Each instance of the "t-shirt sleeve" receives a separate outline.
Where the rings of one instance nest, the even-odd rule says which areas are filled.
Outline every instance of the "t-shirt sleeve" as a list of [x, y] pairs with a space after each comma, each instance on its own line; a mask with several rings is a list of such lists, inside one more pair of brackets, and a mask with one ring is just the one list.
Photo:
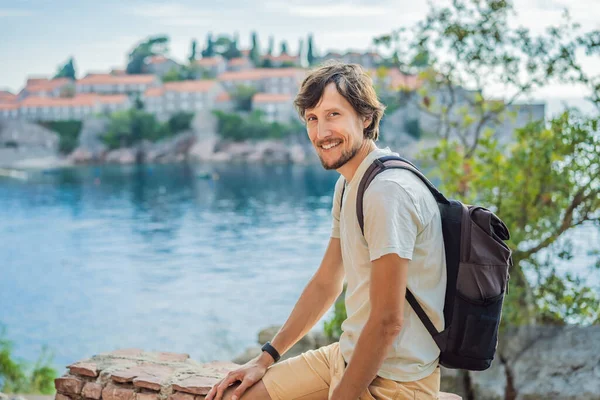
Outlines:
[[413, 198], [401, 185], [394, 181], [375, 179], [365, 192], [363, 205], [364, 221], [364, 236], [368, 245], [371, 262], [387, 254], [395, 253], [402, 258], [412, 260], [417, 236], [422, 229], [423, 225], [421, 214]]
[[341, 195], [342, 187], [344, 184], [344, 180], [340, 177], [336, 183], [334, 191], [332, 209], [332, 225], [331, 238], [340, 238], [340, 222], [341, 200]]

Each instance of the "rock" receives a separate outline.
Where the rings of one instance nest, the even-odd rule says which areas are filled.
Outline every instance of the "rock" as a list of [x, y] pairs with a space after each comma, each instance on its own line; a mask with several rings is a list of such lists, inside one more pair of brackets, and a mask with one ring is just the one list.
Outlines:
[[261, 354], [261, 347], [257, 346], [255, 347], [251, 347], [245, 350], [245, 352], [235, 357], [232, 361], [235, 363], [240, 364], [244, 364]]
[[468, 389], [466, 386], [466, 381], [465, 376], [466, 372], [462, 370], [450, 369], [441, 366], [441, 390], [445, 392], [449, 392], [454, 393], [460, 396], [464, 399], [468, 399]]
[[315, 340], [315, 348], [319, 348], [335, 343], [337, 340], [333, 338], [328, 337], [324, 332], [320, 331], [315, 331], [312, 333]]
[[289, 157], [292, 162], [296, 164], [301, 164], [306, 162], [307, 156], [306, 158], [306, 153], [302, 145], [294, 144], [296, 145], [292, 145], [289, 149]]
[[211, 161], [215, 153], [215, 149], [219, 139], [215, 136], [211, 137], [197, 139], [196, 143], [190, 148], [189, 152], [189, 156], [191, 160], [203, 162], [206, 161]]
[[107, 151], [107, 147], [103, 142], [101, 138], [102, 136], [107, 130], [109, 123], [109, 119], [106, 117], [96, 117], [94, 116], [86, 118], [82, 121], [82, 125], [78, 140], [78, 148], [82, 149], [92, 154], [92, 159], [98, 159]]
[[107, 153], [105, 158], [105, 162], [109, 163], [124, 164], [132, 164], [136, 162], [136, 150], [129, 148], [125, 148], [121, 149], [117, 149]]
[[94, 156], [92, 152], [82, 147], [77, 147], [68, 157], [68, 159], [72, 161], [73, 163], [78, 164], [85, 164], [94, 161]]
[[[542, 399], [584, 399], [593, 400], [600, 399], [600, 353], [596, 350], [600, 349], [600, 325], [584, 327], [569, 326], [565, 327], [539, 327], [540, 338], [534, 341], [509, 367], [513, 380], [513, 385], [517, 394], [516, 398], [525, 400]], [[541, 333], [545, 328], [549, 334], [545, 338]], [[525, 335], [532, 334], [530, 329]], [[554, 335], [549, 333], [553, 330]]]
[[5, 394], [1, 392], [0, 393], [0, 400], [9, 400], [9, 397]]
[[470, 379], [471, 389], [475, 400], [504, 400], [506, 396], [507, 378], [505, 365], [496, 359], [488, 370], [482, 371], [469, 371], [468, 374]]
[[265, 344], [267, 342], [272, 340], [279, 330], [280, 330], [281, 326], [270, 326], [260, 331], [258, 335], [258, 342], [261, 346]]

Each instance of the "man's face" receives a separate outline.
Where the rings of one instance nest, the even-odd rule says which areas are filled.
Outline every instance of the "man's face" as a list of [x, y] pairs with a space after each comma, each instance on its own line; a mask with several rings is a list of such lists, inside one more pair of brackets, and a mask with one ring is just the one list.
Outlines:
[[319, 102], [314, 108], [305, 110], [305, 117], [308, 135], [325, 169], [337, 169], [341, 167], [356, 155], [364, 141], [363, 130], [370, 124], [370, 120], [366, 120], [358, 115], [351, 105], [337, 90], [336, 85], [332, 82], [327, 85]]

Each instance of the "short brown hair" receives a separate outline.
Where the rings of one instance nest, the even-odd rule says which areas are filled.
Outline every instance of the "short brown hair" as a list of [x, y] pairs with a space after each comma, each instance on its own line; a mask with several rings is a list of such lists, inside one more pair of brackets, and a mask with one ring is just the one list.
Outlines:
[[309, 74], [304, 80], [294, 102], [296, 108], [302, 120], [305, 120], [305, 111], [315, 107], [321, 99], [324, 89], [329, 83], [334, 82], [338, 91], [352, 106], [360, 117], [372, 117], [372, 122], [364, 131], [364, 137], [376, 141], [379, 135], [379, 124], [386, 107], [378, 100], [371, 77], [357, 64], [347, 64], [336, 61], [329, 61], [313, 70]]

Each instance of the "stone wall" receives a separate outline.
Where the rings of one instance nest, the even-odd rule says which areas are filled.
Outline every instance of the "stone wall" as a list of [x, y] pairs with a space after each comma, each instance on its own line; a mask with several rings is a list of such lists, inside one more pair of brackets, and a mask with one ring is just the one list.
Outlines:
[[[56, 400], [203, 400], [211, 387], [231, 370], [236, 369], [240, 365], [229, 362], [216, 361], [208, 363], [197, 363], [186, 354], [158, 352], [146, 352], [140, 349], [124, 349], [94, 356], [89, 359], [82, 360], [68, 366], [69, 372], [55, 380]], [[460, 397], [445, 393], [439, 399], [446, 400], [460, 400]]]

